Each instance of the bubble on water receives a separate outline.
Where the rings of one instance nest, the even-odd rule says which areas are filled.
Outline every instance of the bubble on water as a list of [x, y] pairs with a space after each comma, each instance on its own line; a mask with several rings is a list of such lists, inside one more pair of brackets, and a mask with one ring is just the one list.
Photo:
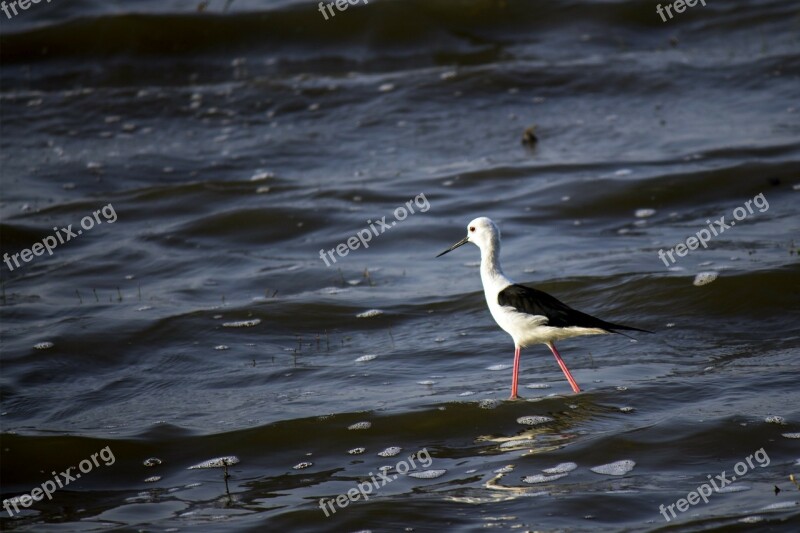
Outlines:
[[642, 208], [635, 210], [634, 214], [636, 218], [647, 218], [653, 216], [656, 212], [656, 210], [651, 208]]
[[298, 470], [307, 468], [313, 466], [313, 462], [302, 462], [293, 466], [293, 469]]
[[553, 467], [541, 470], [546, 474], [551, 474], [549, 475], [565, 473], [575, 470], [579, 466], [573, 462], [565, 462], [557, 465]]
[[732, 493], [746, 491], [751, 490], [752, 487], [745, 484], [739, 483], [737, 484], [732, 484], [724, 487], [720, 487], [717, 491], [719, 493]]
[[144, 480], [145, 483], [150, 483], [159, 481], [162, 479], [161, 476], [152, 476], [145, 479]]
[[366, 449], [367, 448], [362, 447], [358, 447], [352, 449], [348, 451], [348, 454], [353, 455], [359, 455], [365, 453]]
[[768, 423], [779, 424], [785, 424], [785, 420], [782, 416], [776, 415], [769, 415], [763, 420]]
[[353, 361], [359, 363], [362, 362], [366, 362], [371, 361], [377, 358], [379, 356], [372, 354], [369, 354], [358, 357]]
[[253, 327], [261, 323], [261, 319], [251, 319], [253, 320], [236, 321], [223, 323], [222, 326], [228, 328], [236, 328]]
[[434, 339], [434, 342], [441, 343], [446, 341], [447, 340], [443, 337], [438, 337]]
[[239, 458], [235, 456], [222, 456], [224, 457], [219, 457], [208, 460], [189, 467], [187, 469], [197, 469], [216, 468], [220, 468], [226, 466], [230, 466], [236, 464], [240, 462]]
[[712, 272], [702, 272], [697, 274], [694, 279], [693, 284], [696, 286], [702, 286], [710, 283], [716, 280], [718, 276], [718, 272]]
[[543, 383], [534, 383], [526, 385], [526, 388], [531, 389], [547, 389], [551, 387], [549, 384]]
[[43, 350], [51, 348], [54, 346], [54, 343], [47, 341], [43, 342], [41, 342], [34, 345], [33, 348], [39, 350]]
[[446, 473], [446, 470], [442, 469], [438, 469], [434, 470], [428, 470], [417, 472], [413, 472], [408, 474], [409, 477], [420, 479], [434, 479], [440, 477]]
[[782, 436], [789, 439], [800, 439], [800, 433], [783, 433]]
[[630, 413], [635, 411], [635, 408], [630, 406], [620, 407], [620, 411], [624, 413]]
[[665, 325], [665, 327], [670, 328], [676, 327], [675, 326], [676, 324], [671, 322]]
[[617, 386], [616, 389], [618, 391], [627, 391], [628, 389], [628, 387], [624, 386]]
[[493, 409], [501, 405], [501, 401], [497, 399], [482, 399], [478, 404], [479, 407], [483, 409]]
[[421, 385], [424, 385], [428, 386], [436, 384], [436, 381], [428, 380], [424, 380], [422, 381], [421, 381], [416, 382]]
[[364, 312], [360, 313], [355, 316], [358, 318], [370, 318], [378, 316], [384, 314], [384, 311], [377, 309], [371, 309]]
[[378, 90], [381, 92], [388, 92], [393, 91], [395, 87], [394, 84], [388, 83], [384, 83], [379, 86]]
[[382, 451], [377, 454], [378, 455], [382, 457], [392, 457], [398, 455], [402, 450], [402, 448], [395, 446], [391, 446], [393, 447], [389, 447]]
[[151, 467], [158, 466], [162, 464], [162, 460], [158, 458], [154, 457], [152, 457], [143, 461], [143, 465], [147, 467]]
[[363, 430], [371, 428], [372, 424], [368, 421], [361, 421], [363, 422], [358, 422], [351, 425], [346, 429], [350, 430]]
[[635, 462], [632, 460], [623, 460], [590, 468], [591, 471], [598, 474], [620, 476], [627, 474], [635, 467]]
[[215, 350], [224, 351], [222, 350], [227, 350], [230, 348], [226, 345], [218, 345], [214, 347]]
[[543, 424], [551, 422], [554, 420], [552, 417], [540, 415], [535, 415], [531, 416], [524, 416], [517, 419], [517, 423], [524, 425], [531, 425], [531, 426]]
[[539, 474], [527, 476], [522, 479], [523, 482], [529, 484], [535, 484], [548, 482], [556, 480], [564, 477], [568, 475], [567, 473], [560, 473], [562, 474], [550, 475], [550, 476]]
[[485, 368], [487, 369], [485, 370], [496, 371], [500, 371], [505, 370], [509, 368], [513, 365], [505, 364], [495, 364]]

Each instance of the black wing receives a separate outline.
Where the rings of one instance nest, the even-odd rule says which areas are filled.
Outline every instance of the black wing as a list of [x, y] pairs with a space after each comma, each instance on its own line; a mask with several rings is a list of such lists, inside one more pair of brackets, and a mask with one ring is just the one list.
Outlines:
[[545, 292], [518, 284], [512, 284], [498, 293], [498, 303], [502, 306], [510, 306], [522, 313], [544, 316], [548, 319], [548, 326], [555, 327], [568, 327], [572, 326], [603, 329], [612, 332], [616, 330], [629, 330], [653, 333], [647, 330], [607, 322], [572, 308]]

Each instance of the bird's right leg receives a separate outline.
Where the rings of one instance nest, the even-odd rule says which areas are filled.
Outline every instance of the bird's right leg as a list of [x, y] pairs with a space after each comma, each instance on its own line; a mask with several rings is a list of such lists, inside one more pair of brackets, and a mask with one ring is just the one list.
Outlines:
[[515, 344], [515, 354], [513, 367], [512, 386], [510, 400], [518, 399], [518, 393], [517, 395], [520, 357], [521, 347]]
[[573, 392], [577, 393], [581, 391], [578, 385], [572, 376], [569, 370], [556, 349], [553, 343], [551, 342], [546, 345], [550, 348], [558, 363], [570, 384], [572, 388]]

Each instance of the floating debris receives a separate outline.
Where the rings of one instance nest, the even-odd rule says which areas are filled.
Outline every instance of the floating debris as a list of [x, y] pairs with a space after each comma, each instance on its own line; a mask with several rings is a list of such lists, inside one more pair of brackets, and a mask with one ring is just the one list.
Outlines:
[[440, 477], [446, 473], [446, 470], [442, 469], [435, 470], [428, 470], [417, 472], [408, 473], [408, 477], [411, 477], [419, 479], [434, 479]]
[[350, 449], [347, 453], [351, 455], [359, 455], [365, 453], [366, 449], [367, 448], [361, 447]]
[[378, 316], [384, 314], [384, 311], [377, 309], [371, 309], [364, 312], [360, 313], [355, 316], [358, 318], [370, 318]]
[[590, 468], [591, 471], [598, 474], [620, 476], [627, 474], [635, 467], [635, 462], [631, 460], [623, 460], [615, 462]]
[[646, 208], [640, 208], [642, 209], [637, 209], [634, 214], [636, 218], [647, 218], [652, 216], [656, 213], [656, 209]]
[[354, 362], [360, 363], [361, 362], [366, 362], [371, 361], [377, 358], [379, 356], [372, 354], [367, 354], [369, 355], [364, 355], [355, 359]]
[[524, 130], [521, 141], [523, 145], [533, 146], [538, 142], [538, 138], [536, 134], [536, 125], [532, 125]]
[[51, 348], [54, 346], [54, 343], [47, 341], [43, 342], [41, 342], [34, 345], [33, 348], [39, 350], [43, 350]]
[[573, 462], [565, 462], [559, 464], [554, 467], [541, 470], [546, 474], [552, 475], [555, 474], [567, 473], [576, 469], [579, 466]]
[[781, 425], [785, 424], [785, 420], [782, 416], [774, 415], [770, 415], [765, 418], [764, 421], [768, 423], [781, 424]]
[[222, 323], [223, 327], [234, 328], [253, 327], [261, 323], [261, 319], [254, 319], [250, 320], [238, 321]]
[[402, 450], [402, 448], [394, 446], [393, 447], [389, 447], [382, 451], [377, 454], [378, 455], [382, 457], [392, 457], [398, 455]]
[[152, 476], [145, 479], [144, 480], [145, 483], [150, 483], [159, 481], [162, 479], [161, 476]]
[[239, 458], [235, 456], [224, 456], [222, 457], [214, 458], [197, 464], [192, 466], [188, 467], [188, 469], [196, 469], [219, 468], [234, 465], [240, 462]]
[[548, 482], [556, 480], [564, 477], [568, 475], [567, 473], [559, 473], [561, 474], [550, 475], [550, 476], [539, 474], [524, 477], [522, 481], [528, 484], [535, 484]]
[[299, 470], [304, 469], [313, 466], [313, 462], [301, 462], [292, 467], [294, 468], [292, 469]]
[[372, 424], [368, 421], [361, 421], [363, 422], [358, 422], [351, 425], [346, 429], [350, 430], [363, 430], [371, 428]]
[[536, 415], [537, 416], [524, 416], [517, 419], [517, 423], [525, 425], [531, 425], [531, 426], [543, 424], [551, 422], [555, 419], [551, 418], [553, 417]]
[[696, 286], [701, 286], [706, 285], [716, 280], [719, 274], [715, 272], [702, 272], [698, 273], [694, 279], [693, 284]]
[[152, 457], [143, 461], [143, 465], [147, 467], [151, 467], [158, 466], [162, 464], [162, 460], [158, 458], [154, 457]]

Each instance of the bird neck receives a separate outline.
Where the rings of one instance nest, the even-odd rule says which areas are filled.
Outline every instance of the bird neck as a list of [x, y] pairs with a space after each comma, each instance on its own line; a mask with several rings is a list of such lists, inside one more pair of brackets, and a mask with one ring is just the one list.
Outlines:
[[500, 245], [499, 240], [493, 239], [486, 248], [481, 248], [481, 276], [484, 287], [493, 287], [506, 286], [512, 283], [503, 273], [499, 258], [500, 252]]

